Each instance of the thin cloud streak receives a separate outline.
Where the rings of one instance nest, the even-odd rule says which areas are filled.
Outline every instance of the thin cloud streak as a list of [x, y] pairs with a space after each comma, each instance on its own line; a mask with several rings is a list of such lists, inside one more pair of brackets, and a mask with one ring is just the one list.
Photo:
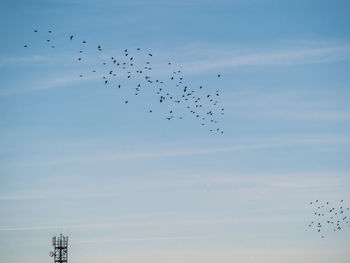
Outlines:
[[92, 198], [101, 198], [112, 197], [116, 197], [122, 195], [119, 193], [114, 192], [108, 193], [104, 192], [96, 193], [85, 193], [75, 194], [67, 193], [66, 192], [64, 196], [59, 195], [63, 192], [57, 193], [56, 191], [55, 193], [49, 192], [51, 193], [43, 194], [18, 194], [6, 195], [0, 196], [0, 201], [12, 201], [29, 200], [33, 200], [54, 199], [58, 198], [62, 200], [63, 199], [71, 199]]
[[72, 74], [70, 75], [63, 75], [59, 77], [50, 80], [44, 81], [42, 82], [44, 83], [36, 84], [32, 84], [30, 88], [25, 88], [7, 89], [0, 91], [0, 96], [3, 96], [17, 94], [21, 94], [35, 91], [39, 91], [46, 90], [54, 88], [64, 87], [68, 85], [73, 85], [79, 83], [86, 83], [87, 81], [96, 80], [103, 77], [102, 76], [101, 74], [94, 76], [90, 76], [82, 78], [83, 77], [76, 76], [72, 76]]
[[138, 238], [134, 238], [114, 239], [97, 240], [93, 240], [77, 241], [72, 243], [77, 244], [86, 244], [105, 243], [110, 243], [129, 242], [156, 241], [176, 240], [185, 240], [194, 239], [203, 238], [203, 236], [199, 237], [193, 236], [183, 236], [179, 237], [154, 237]]
[[179, 226], [191, 226], [195, 225], [196, 226], [201, 225], [205, 226], [214, 225], [226, 225], [248, 223], [262, 223], [285, 222], [301, 222], [308, 218], [305, 216], [295, 216], [287, 215], [285, 216], [264, 216], [258, 217], [254, 216], [248, 217], [228, 218], [224, 218], [218, 219], [219, 218], [209, 219], [198, 218], [192, 219], [178, 220], [174, 219], [161, 221], [157, 220], [153, 222], [148, 220], [144, 221], [134, 222], [106, 223], [96, 224], [73, 224], [67, 225], [41, 226], [16, 226], [0, 227], [0, 232], [17, 231], [37, 231], [48, 230], [63, 229], [67, 230], [76, 229], [97, 229], [106, 228], [110, 229], [113, 228], [142, 227], [158, 227], [162, 226], [166, 227]]
[[229, 68], [234, 67], [259, 66], [290, 65], [309, 64], [333, 62], [350, 60], [350, 46], [336, 46], [334, 47], [313, 48], [292, 50], [285, 50], [274, 52], [259, 53], [248, 55], [235, 56], [230, 58], [217, 59], [201, 60], [189, 62], [185, 62], [182, 66], [184, 74], [189, 73], [197, 73], [208, 70]]
[[[258, 53], [250, 52], [250, 54], [238, 55], [231, 55], [229, 51], [222, 51], [214, 57], [210, 59], [205, 59], [188, 60], [181, 63], [176, 63], [181, 70], [183, 75], [187, 75], [196, 74], [211, 70], [237, 67], [258, 66], [291, 65], [324, 63], [350, 60], [350, 46], [336, 46], [316, 48], [292, 49], [283, 50], [271, 52], [262, 52]], [[13, 90], [3, 90], [0, 94], [0, 96], [19, 93], [44, 90], [73, 84], [79, 81], [87, 81], [97, 79], [102, 76], [83, 77], [85, 78], [74, 77], [70, 76], [64, 76], [49, 80], [44, 85], [39, 85], [33, 88], [25, 88]], [[6, 62], [23, 62], [52, 60], [52, 58], [41, 56], [10, 58], [3, 59], [0, 65]], [[155, 61], [153, 73], [161, 76], [169, 74], [168, 70], [164, 71], [164, 63]], [[201, 53], [205, 58], [208, 51], [205, 47], [199, 50], [201, 51], [196, 50], [196, 54]], [[167, 54], [167, 56], [163, 55], [160, 57], [172, 57], [174, 54]], [[175, 54], [180, 52], [173, 51]], [[221, 48], [216, 49], [221, 50]]]
[[338, 121], [350, 121], [350, 112], [346, 111], [315, 111], [309, 110], [305, 111], [291, 110], [276, 110], [274, 111], [267, 111], [253, 112], [243, 115], [249, 115], [250, 117], [257, 118], [266, 117], [281, 118], [291, 120], [291, 119], [300, 120], [306, 120], [311, 121], [309, 120]]
[[233, 92], [226, 95], [223, 104], [226, 108], [226, 112], [229, 116], [250, 118], [255, 119], [268, 118], [268, 120], [281, 119], [285, 121], [293, 120], [330, 121], [341, 121], [345, 122], [350, 120], [350, 109], [348, 106], [347, 96], [339, 97], [339, 91], [326, 92], [319, 92], [316, 94], [308, 88], [295, 87], [293, 92], [287, 91], [288, 87], [283, 87], [280, 92], [261, 92], [261, 89], [254, 88], [247, 91], [237, 93]]
[[52, 165], [72, 163], [79, 163], [107, 161], [112, 161], [132, 159], [161, 158], [202, 155], [209, 154], [218, 154], [228, 152], [234, 152], [256, 150], [269, 149], [287, 147], [297, 147], [322, 144], [343, 143], [350, 143], [350, 138], [346, 137], [317, 137], [304, 138], [288, 138], [281, 140], [276, 140], [264, 143], [247, 144], [224, 147], [200, 148], [188, 148], [184, 150], [174, 149], [160, 150], [154, 150], [130, 152], [111, 152], [88, 154], [90, 155], [75, 153], [74, 155], [70, 156], [66, 154], [63, 156], [49, 156], [39, 157], [34, 159], [21, 162], [17, 161], [13, 163], [9, 162], [5, 163], [8, 165], [26, 165], [30, 166], [41, 165], [44, 163], [47, 165]]
[[339, 143], [350, 143], [350, 138], [343, 138], [337, 137], [335, 138], [317, 138], [299, 139], [287, 140], [279, 142], [274, 142], [258, 144], [246, 145], [239, 145], [227, 147], [203, 148], [182, 150], [160, 151], [135, 152], [112, 154], [95, 156], [91, 159], [87, 157], [85, 161], [108, 161], [120, 159], [146, 158], [157, 157], [170, 157], [179, 156], [196, 155], [211, 154], [228, 152], [241, 151], [274, 148], [293, 146], [299, 146], [316, 144]]
[[0, 58], [0, 66], [8, 65], [9, 63], [13, 63], [15, 64], [25, 62], [36, 62], [47, 61], [51, 61], [52, 59], [51, 57], [45, 56], [36, 55], [32, 55], [33, 56], [10, 57], [4, 57]]
[[[265, 174], [258, 175], [256, 174], [227, 174], [203, 175], [194, 175], [190, 173], [183, 172], [176, 172], [186, 179], [168, 179], [150, 178], [149, 182], [136, 183], [129, 187], [123, 186], [124, 191], [117, 190], [115, 191], [106, 191], [93, 193], [93, 188], [85, 193], [71, 194], [68, 192], [60, 192], [60, 195], [52, 193], [52, 190], [46, 194], [39, 195], [30, 193], [20, 193], [0, 196], [0, 201], [4, 202], [13, 201], [23, 201], [45, 199], [73, 199], [96, 198], [109, 198], [120, 197], [140, 191], [153, 191], [159, 189], [178, 189], [182, 187], [190, 187], [194, 191], [209, 187], [217, 191], [222, 191], [222, 186], [228, 189], [234, 189], [237, 194], [244, 194], [253, 191], [267, 191], [271, 192], [280, 191], [299, 191], [315, 189], [332, 189], [346, 185], [350, 183], [350, 178], [348, 173], [309, 173]], [[170, 173], [169, 177], [174, 178]]]

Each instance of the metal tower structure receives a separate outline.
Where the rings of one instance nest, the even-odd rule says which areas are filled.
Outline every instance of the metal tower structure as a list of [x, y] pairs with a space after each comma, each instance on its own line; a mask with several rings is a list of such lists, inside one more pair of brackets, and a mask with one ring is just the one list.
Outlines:
[[52, 246], [54, 247], [53, 251], [50, 251], [49, 256], [54, 258], [54, 263], [67, 263], [68, 261], [68, 236], [63, 236], [61, 233], [59, 237], [54, 236], [52, 239]]

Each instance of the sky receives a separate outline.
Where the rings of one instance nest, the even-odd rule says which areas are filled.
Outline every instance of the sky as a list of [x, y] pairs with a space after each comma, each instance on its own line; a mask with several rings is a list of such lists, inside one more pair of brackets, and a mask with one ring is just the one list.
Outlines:
[[[69, 261], [76, 263], [111, 262], [134, 263], [175, 263], [248, 262], [274, 263], [347, 262], [350, 255], [350, 228], [336, 232], [328, 231], [323, 238], [307, 225], [314, 217], [309, 202], [318, 199], [336, 204], [340, 199], [350, 206], [350, 73], [350, 36], [349, 1], [291, 0], [215, 0], [142, 1], [82, 0], [2, 0], [0, 4], [0, 182], [0, 262], [50, 263], [51, 237], [62, 233], [69, 236]], [[159, 104], [158, 97], [146, 92], [124, 104], [124, 94], [103, 84], [100, 78], [88, 73], [92, 67], [110, 55], [119, 54], [126, 48], [134, 51], [137, 47], [153, 54], [154, 76], [165, 78], [168, 71], [164, 66], [170, 60], [174, 68], [180, 69], [190, 86], [204, 85], [211, 90], [220, 89], [220, 103], [226, 110], [219, 122], [224, 134], [210, 132], [185, 112], [183, 120], [166, 120], [167, 106]], [[82, 38], [93, 47], [102, 44], [104, 55], [91, 49], [83, 66], [76, 61]], [[48, 30], [53, 30], [51, 37], [57, 48], [52, 49], [45, 43]], [[74, 35], [74, 41], [69, 41], [69, 35]]]

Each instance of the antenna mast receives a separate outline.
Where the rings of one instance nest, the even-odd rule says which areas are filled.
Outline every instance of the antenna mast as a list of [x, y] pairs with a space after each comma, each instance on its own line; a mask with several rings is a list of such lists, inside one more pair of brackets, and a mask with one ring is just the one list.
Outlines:
[[68, 261], [68, 236], [63, 236], [61, 233], [59, 237], [54, 236], [52, 239], [52, 244], [54, 248], [53, 251], [50, 252], [49, 255], [50, 256], [54, 258], [54, 263], [67, 263]]

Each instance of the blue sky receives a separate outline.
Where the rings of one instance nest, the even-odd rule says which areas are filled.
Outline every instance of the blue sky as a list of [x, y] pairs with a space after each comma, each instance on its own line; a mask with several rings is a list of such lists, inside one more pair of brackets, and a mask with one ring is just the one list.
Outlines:
[[[306, 226], [313, 217], [308, 201], [316, 199], [337, 203], [341, 199], [350, 206], [350, 162], [349, 155], [350, 135], [350, 26], [348, 1], [229, 1], [223, 0], [153, 1], [32, 0], [28, 1], [0, 1], [1, 38], [0, 52], [0, 262], [49, 262], [50, 237], [62, 232], [70, 236], [70, 260], [75, 263], [110, 262], [143, 263], [204, 262], [347, 262], [349, 257], [350, 229], [328, 234], [324, 240]], [[226, 113], [219, 120], [225, 134], [212, 134], [187, 115], [181, 120], [167, 121], [165, 117], [169, 107], [158, 104], [158, 97], [146, 92], [124, 104], [124, 93], [105, 86], [99, 78], [86, 73], [108, 56], [139, 47], [145, 54], [152, 51], [153, 74], [161, 79], [168, 76], [167, 62], [172, 61], [172, 68], [180, 69], [190, 86], [204, 85], [211, 90], [221, 89], [220, 102]], [[89, 52], [80, 66], [76, 61], [82, 38], [89, 44]], [[53, 31], [54, 51], [45, 44], [48, 29]], [[94, 49], [100, 43], [103, 47], [103, 56]], [[76, 42], [67, 40], [72, 33]], [[154, 109], [153, 115], [148, 113], [149, 106]], [[40, 30], [35, 36], [33, 29]]]

